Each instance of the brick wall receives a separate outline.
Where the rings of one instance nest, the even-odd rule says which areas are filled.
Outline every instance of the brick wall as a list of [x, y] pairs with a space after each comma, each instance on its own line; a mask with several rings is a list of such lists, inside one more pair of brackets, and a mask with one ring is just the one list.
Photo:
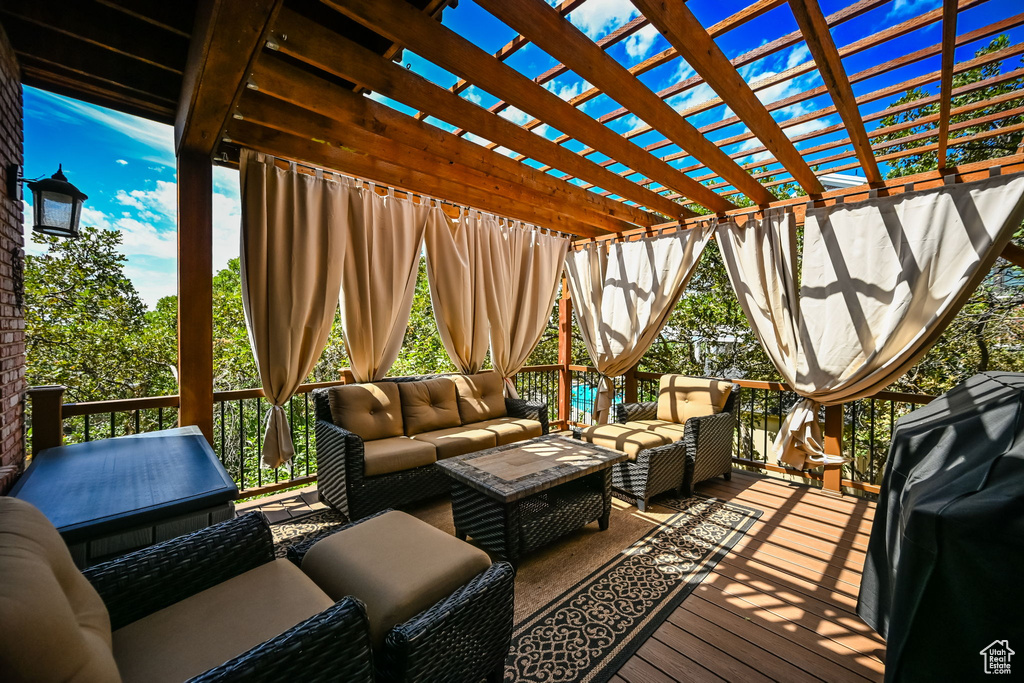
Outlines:
[[20, 71], [15, 55], [6, 35], [0, 26], [0, 197], [0, 313], [0, 493], [4, 493], [13, 481], [13, 475], [20, 471], [24, 460], [23, 427], [23, 396], [26, 389], [24, 319], [16, 294], [16, 279], [20, 279], [24, 241], [22, 203], [8, 194], [7, 179], [10, 164], [23, 165], [22, 89], [20, 82]]

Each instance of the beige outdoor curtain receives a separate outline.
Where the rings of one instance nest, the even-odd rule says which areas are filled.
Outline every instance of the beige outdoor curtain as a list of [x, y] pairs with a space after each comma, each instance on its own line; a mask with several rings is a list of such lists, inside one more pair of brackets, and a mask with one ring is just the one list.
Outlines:
[[243, 306], [251, 344], [266, 398], [271, 404], [264, 437], [263, 464], [276, 468], [290, 459], [294, 452], [284, 406], [313, 368], [327, 341], [337, 304], [342, 275], [342, 221], [346, 211], [346, 196], [337, 191], [337, 183], [322, 176], [298, 173], [293, 163], [287, 170], [276, 167], [274, 158], [243, 149], [240, 164], [241, 204], [241, 285]]
[[593, 408], [593, 417], [598, 424], [606, 423], [614, 395], [614, 378], [623, 374], [637, 363], [657, 337], [683, 292], [713, 231], [709, 224], [667, 235], [626, 242], [592, 243], [568, 254], [565, 264], [575, 314], [586, 348], [601, 377]]
[[428, 217], [433, 211], [427, 202], [416, 203], [408, 199], [395, 197], [391, 189], [381, 197], [370, 184], [343, 177], [339, 190], [347, 196], [340, 234], [342, 249], [341, 318], [346, 349], [356, 382], [376, 381], [384, 377], [400, 353], [414, 296], [423, 239]]
[[461, 211], [459, 220], [454, 220], [442, 211], [438, 205], [429, 213], [425, 239], [428, 281], [434, 317], [442, 343], [449, 357], [461, 373], [474, 374], [481, 370], [488, 349], [489, 331], [487, 312], [487, 284], [493, 269], [492, 259], [498, 250], [489, 242], [496, 239], [497, 218], [475, 210]]
[[800, 468], [826, 463], [817, 419], [819, 406], [846, 402], [874, 394], [900, 377], [926, 353], [985, 276], [1024, 216], [1024, 176], [1016, 175], [845, 205], [809, 210], [805, 221], [801, 285], [797, 287], [794, 219], [791, 214], [771, 214], [763, 220], [752, 220], [739, 227], [732, 221], [718, 225], [719, 243], [732, 284], [758, 338], [786, 381], [804, 398], [788, 415], [775, 442], [775, 451], [781, 463]]
[[489, 227], [495, 232], [487, 242], [492, 252], [490, 259], [491, 267], [486, 288], [492, 364], [505, 380], [507, 393], [513, 397], [518, 397], [511, 379], [523, 366], [542, 336], [557, 297], [559, 280], [570, 241], [567, 237], [553, 234], [538, 227], [502, 219], [498, 225]]

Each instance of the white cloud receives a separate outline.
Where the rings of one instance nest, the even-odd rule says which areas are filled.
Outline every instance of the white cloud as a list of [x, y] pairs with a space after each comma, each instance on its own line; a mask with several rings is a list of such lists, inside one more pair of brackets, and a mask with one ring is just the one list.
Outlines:
[[629, 0], [589, 0], [569, 14], [570, 21], [592, 39], [596, 39], [609, 30], [616, 28], [626, 23], [640, 13]]
[[625, 43], [625, 49], [627, 54], [634, 59], [641, 59], [647, 56], [656, 40], [660, 34], [654, 26], [649, 24], [628, 38]]
[[[593, 87], [587, 80], [580, 79], [568, 84], [559, 82], [557, 79], [545, 83], [544, 87], [562, 99], [568, 101]], [[586, 108], [586, 103], [579, 108]]]
[[151, 148], [156, 154], [143, 158], [153, 163], [172, 166], [176, 164], [173, 146], [173, 130], [171, 126], [114, 111], [76, 100], [60, 96], [46, 91], [37, 90], [34, 98], [41, 101], [42, 107], [31, 112], [26, 112], [26, 117], [48, 118], [62, 121], [74, 125], [81, 125], [84, 119], [121, 134]]
[[524, 125], [534, 118], [516, 107], [510, 106], [498, 114], [502, 117], [520, 126]]
[[133, 190], [129, 191], [119, 190], [114, 199], [121, 204], [143, 210], [152, 211], [151, 216], [155, 214], [164, 217], [173, 222], [176, 216], [176, 206], [177, 202], [175, 182], [157, 180], [155, 190]]
[[930, 10], [935, 9], [941, 6], [941, 0], [895, 0], [892, 7], [886, 17], [887, 19], [900, 18], [907, 16], [915, 16]]
[[123, 166], [128, 164], [128, 161], [127, 161], [123, 159], [118, 159], [117, 158], [116, 163]]

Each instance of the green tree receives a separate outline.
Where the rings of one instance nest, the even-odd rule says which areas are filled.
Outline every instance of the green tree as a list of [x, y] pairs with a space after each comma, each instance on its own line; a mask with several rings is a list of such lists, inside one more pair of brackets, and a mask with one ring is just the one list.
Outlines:
[[27, 380], [30, 385], [61, 384], [68, 387], [66, 401], [82, 401], [136, 397], [174, 393], [174, 373], [148, 344], [145, 333], [147, 324], [146, 308], [123, 269], [127, 259], [119, 251], [121, 234], [85, 226], [79, 239], [69, 240], [33, 234], [33, 242], [48, 247], [43, 255], [26, 255], [24, 272], [25, 284], [24, 310], [26, 330]]

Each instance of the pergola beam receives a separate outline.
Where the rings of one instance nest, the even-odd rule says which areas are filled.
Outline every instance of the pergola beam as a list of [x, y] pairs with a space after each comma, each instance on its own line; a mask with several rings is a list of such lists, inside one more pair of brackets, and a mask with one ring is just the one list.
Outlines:
[[947, 145], [952, 103], [952, 85], [956, 39], [957, 17], [957, 5], [956, 0], [944, 0], [943, 4], [942, 33], [942, 50], [939, 113], [937, 162], [940, 169], [946, 168], [947, 159]]
[[[860, 115], [850, 80], [847, 76], [839, 53], [817, 0], [790, 0], [790, 6], [825, 85], [848, 131], [858, 159], [870, 184], [882, 182], [882, 176], [872, 151], [865, 127]], [[954, 0], [952, 4], [955, 12], [956, 4]]]
[[402, 0], [323, 0], [329, 5], [350, 18], [407, 47], [427, 59], [526, 112], [544, 120], [553, 127], [618, 160], [624, 165], [657, 180], [716, 212], [733, 206], [667, 164], [656, 158], [570, 105], [556, 95], [494, 58], [451, 30], [409, 10], [410, 6]]
[[[824, 189], [814, 173], [736, 69], [684, 3], [659, 3], [652, 0], [632, 0], [684, 58], [687, 62], [741, 119], [809, 194], [820, 194]], [[692, 156], [740, 189], [732, 173], [728, 174], [691, 152]], [[711, 142], [706, 142], [722, 156], [728, 157]], [[675, 143], [680, 143], [670, 136], [666, 136]], [[760, 203], [766, 203], [755, 197], [751, 197]], [[679, 144], [681, 148], [691, 151], [686, 146]], [[769, 194], [767, 202], [775, 198]], [[703, 138], [694, 128], [694, 134]]]
[[[590, 225], [589, 234], [613, 231], [621, 232], [636, 226], [584, 210], [562, 211], [551, 203], [548, 196], [527, 186], [498, 178], [480, 169], [443, 158], [423, 149], [398, 142], [393, 136], [313, 113], [306, 109], [259, 93], [247, 93], [238, 106], [246, 121], [314, 141], [324, 145], [342, 148], [366, 155], [372, 154], [385, 158], [393, 165], [439, 176], [444, 175], [453, 181], [479, 192], [483, 196], [491, 196], [508, 210], [519, 211], [514, 216], [564, 231], [579, 233], [575, 228], [578, 223]], [[228, 131], [234, 131], [234, 122]]]
[[[423, 122], [370, 99], [353, 93], [281, 60], [265, 59], [258, 64], [252, 76], [262, 92], [327, 117], [344, 125], [384, 133], [392, 140], [436, 155], [465, 166], [478, 169], [499, 180], [514, 186], [524, 186], [543, 195], [544, 204], [579, 220], [609, 231], [632, 227], [628, 221], [641, 225], [652, 225], [655, 221], [653, 215], [558, 179]], [[240, 105], [240, 115], [247, 118], [249, 113]]]
[[[520, 0], [512, 4], [502, 0], [475, 0], [483, 7], [514, 29], [530, 38], [536, 45], [573, 70], [577, 75], [598, 86], [610, 97], [625, 106], [629, 106], [633, 113], [711, 167], [757, 203], [768, 203], [775, 198], [748, 175], [665, 102], [566, 19], [558, 15], [542, 0]], [[673, 187], [697, 201], [717, 211], [722, 209], [711, 204], [683, 188]], [[572, 131], [556, 125], [563, 132], [579, 139]], [[627, 163], [633, 170], [643, 170]], [[573, 111], [586, 116], [567, 104]], [[700, 186], [691, 180], [688, 184]]]
[[245, 77], [263, 46], [265, 32], [276, 16], [283, 0], [208, 0], [199, 4], [183, 79], [175, 124], [175, 148], [179, 151], [186, 149], [211, 155], [219, 143], [233, 106], [244, 87]]
[[315, 166], [330, 169], [406, 191], [433, 197], [439, 197], [468, 206], [505, 215], [582, 236], [594, 236], [596, 232], [593, 227], [575, 222], [563, 215], [555, 226], [548, 215], [541, 215], [522, 203], [506, 201], [496, 193], [478, 190], [443, 175], [436, 175], [429, 170], [405, 167], [377, 154], [374, 149], [369, 152], [349, 149], [266, 127], [245, 120], [233, 120], [229, 129], [233, 138], [250, 148], [280, 157], [306, 162]]
[[551, 141], [530, 132], [393, 63], [309, 20], [286, 9], [281, 14], [274, 33], [288, 36], [288, 40], [280, 40], [280, 51], [326, 72], [355, 83], [421, 111], [430, 111], [432, 115], [453, 125], [467, 129], [482, 137], [589, 181], [620, 196], [671, 218], [693, 213], [678, 204], [633, 182], [627, 180]]

